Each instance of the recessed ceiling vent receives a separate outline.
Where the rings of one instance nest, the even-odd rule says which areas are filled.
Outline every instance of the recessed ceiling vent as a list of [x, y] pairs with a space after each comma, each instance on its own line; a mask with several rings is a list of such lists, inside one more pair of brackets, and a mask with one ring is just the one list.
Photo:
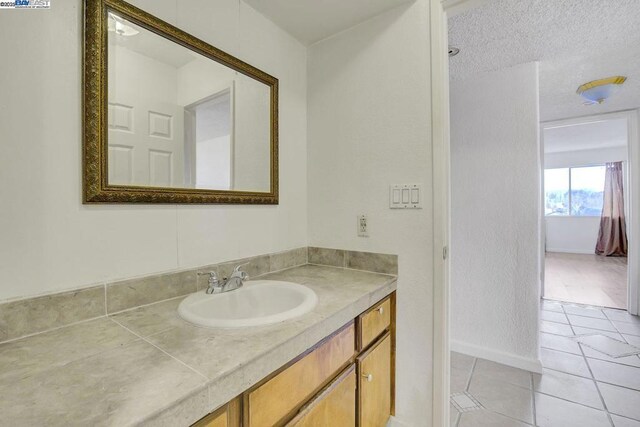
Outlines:
[[448, 51], [449, 57], [452, 57], [457, 55], [460, 51], [460, 49], [456, 47], [452, 46], [449, 46]]

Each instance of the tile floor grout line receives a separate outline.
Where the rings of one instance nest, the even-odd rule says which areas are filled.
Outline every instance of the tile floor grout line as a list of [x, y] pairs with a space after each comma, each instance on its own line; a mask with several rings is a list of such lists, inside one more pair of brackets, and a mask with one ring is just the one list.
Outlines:
[[[476, 366], [478, 359], [479, 358], [475, 357], [474, 358], [471, 370], [465, 386], [465, 392], [469, 393], [469, 389], [473, 375], [475, 371]], [[455, 427], [459, 427], [460, 421], [461, 423], [462, 413], [456, 410], [458, 413], [458, 417], [455, 423]]]
[[639, 389], [635, 389], [628, 386], [622, 385], [615, 383], [607, 381], [601, 380], [597, 380], [596, 378], [596, 382], [600, 384], [610, 385], [613, 386], [634, 392], [640, 393], [640, 391]]
[[565, 307], [562, 303], [561, 306], [566, 316], [568, 321], [568, 324], [574, 336], [576, 335], [575, 329], [573, 327], [573, 325], [572, 325], [568, 315], [567, 315]]
[[[590, 365], [582, 347], [581, 343], [578, 343], [578, 346], [582, 355], [584, 361], [591, 376], [591, 379], [595, 386], [604, 409], [605, 414], [606, 414], [609, 421], [611, 427], [615, 427], [611, 415], [608, 410], [606, 403], [603, 397]], [[571, 325], [572, 329], [573, 331], [573, 327]], [[563, 307], [564, 310], [564, 304]], [[571, 323], [570, 319], [569, 320]]]
[[603, 397], [598, 384], [598, 381], [596, 380], [592, 370], [585, 355], [581, 345], [579, 344], [580, 349], [583, 354], [584, 359], [588, 369], [592, 377], [592, 380], [595, 386], [599, 396], [604, 409], [604, 411], [607, 415], [607, 417], [612, 427], [615, 427], [612, 418], [605, 401], [604, 397]]
[[[593, 359], [615, 364], [629, 367], [640, 368], [640, 366], [631, 365], [615, 361], [616, 358], [608, 355], [596, 349], [591, 349], [603, 354], [613, 360], [599, 359], [601, 358], [590, 356], [585, 355], [586, 359]], [[543, 346], [545, 345], [540, 345], [540, 349], [550, 350], [576, 356], [581, 356], [581, 354], [574, 353], [564, 350], [548, 347]], [[640, 359], [640, 354], [631, 354], [626, 356], [620, 356], [623, 358], [634, 356], [638, 356]], [[571, 340], [579, 345], [582, 343]], [[564, 338], [571, 339], [570, 337], [566, 337]], [[592, 347], [587, 346], [588, 348]]]
[[[492, 413], [529, 425], [535, 426], [535, 415], [533, 415], [534, 424], [529, 423], [513, 417], [509, 415], [492, 410], [482, 405], [482, 410]], [[473, 396], [469, 390], [473, 376], [474, 376], [477, 365], [477, 363], [480, 358], [475, 357], [474, 360], [471, 372], [465, 391]], [[526, 388], [516, 384], [506, 383], [511, 385], [522, 389], [526, 389]], [[457, 427], [460, 422], [462, 417], [462, 413], [458, 413], [460, 414], [456, 427]]]
[[[567, 354], [579, 356], [581, 354], [575, 353], [573, 353], [565, 350], [555, 349], [557, 348], [545, 347], [544, 345], [540, 345], [540, 349], [550, 350], [565, 353]], [[567, 337], [565, 338], [569, 339], [571, 338]]]
[[516, 421], [519, 423], [524, 424], [528, 426], [536, 426], [536, 424], [532, 424], [529, 422], [513, 417], [514, 416], [503, 414], [505, 413], [498, 412], [495, 410], [490, 409], [486, 408], [483, 407], [483, 410], [487, 412], [492, 413], [511, 420]]
[[[575, 377], [589, 380], [593, 379], [599, 383], [610, 385], [621, 388], [631, 391], [639, 392], [640, 394], [640, 389], [635, 389], [630, 387], [618, 384], [603, 380], [599, 380], [592, 378], [579, 375], [572, 373], [567, 372], [552, 368], [544, 367], [545, 370], [548, 370], [563, 374], [569, 375]], [[548, 393], [539, 392], [538, 393], [546, 394]], [[630, 366], [632, 369], [636, 367]], [[558, 397], [552, 395], [549, 396]], [[587, 405], [582, 405], [585, 406]]]
[[[591, 406], [563, 397], [558, 396], [550, 393], [549, 392], [535, 391], [535, 393], [549, 397], [569, 403], [577, 405], [602, 412], [606, 412], [606, 410], [601, 409], [603, 408], [598, 408]], [[580, 378], [584, 379], [589, 380], [588, 378], [582, 377]], [[561, 371], [556, 371], [559, 372]]]
[[470, 374], [465, 387], [465, 391], [468, 392], [469, 392], [469, 390], [473, 376], [474, 375], [478, 359], [479, 358], [475, 357], [474, 360]]
[[535, 374], [531, 372], [529, 373], [531, 390], [532, 402], [533, 426], [534, 425], [535, 427], [537, 424], [536, 404], [535, 401], [535, 388], [533, 375]]
[[[612, 325], [616, 330], [614, 331], [604, 329], [600, 329], [593, 327], [588, 327], [584, 326], [576, 325], [575, 326], [580, 328], [591, 329], [602, 332], [617, 333], [621, 335], [617, 330], [614, 325], [610, 322]], [[596, 319], [594, 318], [588, 318], [591, 319]], [[605, 320], [603, 319], [597, 319], [600, 320]]]
[[541, 318], [541, 321], [563, 325], [567, 325], [569, 323], [567, 322], [560, 322], [552, 320], [549, 320]]
[[[544, 331], [540, 330], [541, 333], [543, 333], [560, 337], [569, 338], [573, 337], [578, 335], [563, 335], [555, 333]], [[571, 326], [567, 324], [566, 326]], [[582, 335], [584, 335], [583, 333]], [[572, 330], [573, 332], [573, 329]]]
[[614, 323], [613, 321], [609, 320], [609, 321], [618, 334], [621, 336], [625, 343], [631, 345], [633, 345], [629, 343], [627, 339], [624, 335], [618, 328]]

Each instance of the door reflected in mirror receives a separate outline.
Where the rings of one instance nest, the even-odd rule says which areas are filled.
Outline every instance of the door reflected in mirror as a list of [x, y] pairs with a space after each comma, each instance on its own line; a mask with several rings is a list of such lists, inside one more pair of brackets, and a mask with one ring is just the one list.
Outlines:
[[272, 146], [271, 87], [264, 83], [134, 23], [111, 10], [108, 14], [108, 169], [108, 186], [142, 187], [257, 192], [269, 192], [271, 188]]

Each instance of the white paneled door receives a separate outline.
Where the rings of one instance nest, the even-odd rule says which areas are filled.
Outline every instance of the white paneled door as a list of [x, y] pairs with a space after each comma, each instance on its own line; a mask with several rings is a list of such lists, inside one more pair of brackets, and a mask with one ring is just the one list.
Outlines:
[[173, 104], [149, 101], [136, 101], [137, 103], [115, 102], [109, 104], [108, 120], [109, 130], [109, 154], [108, 165], [109, 183], [116, 185], [134, 185], [164, 187], [182, 187], [184, 182], [184, 148], [183, 127], [184, 115], [183, 108]]

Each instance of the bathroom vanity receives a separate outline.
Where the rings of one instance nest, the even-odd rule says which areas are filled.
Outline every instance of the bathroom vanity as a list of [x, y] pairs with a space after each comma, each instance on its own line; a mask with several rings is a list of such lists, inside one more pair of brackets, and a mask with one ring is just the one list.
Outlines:
[[[212, 267], [128, 280], [106, 285], [89, 304], [106, 303], [106, 315], [6, 342], [0, 344], [0, 407], [3, 423], [10, 425], [174, 426], [245, 427], [272, 426], [383, 426], [394, 411], [395, 297], [396, 284], [395, 263], [389, 267], [388, 275], [364, 270], [371, 267], [382, 268], [385, 257], [352, 252], [345, 256], [344, 267], [307, 264], [305, 250], [241, 260], [215, 266], [222, 273], [240, 262], [248, 262], [247, 271], [257, 280], [291, 282], [310, 288], [318, 298], [311, 311], [290, 320], [269, 325], [232, 328], [209, 328], [193, 325], [179, 316], [178, 307], [188, 295], [161, 299], [180, 282], [204, 293], [206, 283], [196, 282], [196, 273]], [[28, 309], [32, 315], [62, 313], [68, 316], [76, 298], [87, 298], [79, 292], [14, 303], [4, 309], [18, 313]], [[283, 260], [303, 263], [281, 270]], [[314, 252], [309, 261], [326, 262]], [[305, 257], [292, 257], [300, 251]]]
[[395, 291], [347, 324], [218, 410], [197, 422], [196, 427], [232, 427], [236, 426], [265, 427], [280, 425], [292, 426], [385, 426], [393, 410], [394, 393], [395, 309]]

